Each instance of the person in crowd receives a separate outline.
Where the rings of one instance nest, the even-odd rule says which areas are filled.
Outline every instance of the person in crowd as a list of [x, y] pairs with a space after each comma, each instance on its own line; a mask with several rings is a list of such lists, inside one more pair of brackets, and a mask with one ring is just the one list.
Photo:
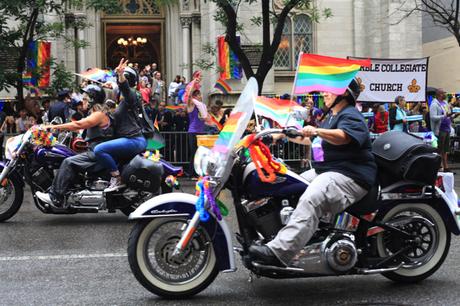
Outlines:
[[[174, 145], [176, 152], [176, 158], [177, 162], [184, 162], [188, 161], [188, 146], [186, 134], [182, 133], [178, 133], [175, 138]], [[174, 130], [177, 132], [187, 132], [189, 125], [189, 119], [186, 112], [185, 108], [181, 108], [177, 109], [176, 114], [173, 119], [174, 125]]]
[[377, 169], [371, 149], [369, 131], [364, 119], [355, 106], [355, 101], [360, 92], [358, 83], [353, 80], [345, 93], [339, 96], [329, 93], [324, 93], [324, 100], [326, 105], [332, 112], [324, 121], [320, 128], [309, 126], [304, 127], [302, 131], [303, 138], [298, 137], [294, 141], [302, 144], [311, 143], [310, 138], [317, 135], [322, 138], [322, 147], [324, 151], [324, 161], [314, 163], [314, 168], [302, 174], [302, 175], [310, 184], [300, 199], [293, 213], [288, 222], [269, 243], [261, 245], [252, 244], [249, 248], [249, 252], [254, 259], [266, 265], [279, 266], [288, 266], [293, 258], [307, 243], [316, 231], [322, 216], [327, 215], [333, 216], [363, 198], [376, 182]]
[[186, 107], [189, 119], [188, 137], [189, 141], [189, 157], [190, 163], [189, 167], [190, 175], [194, 175], [194, 167], [193, 160], [195, 153], [197, 149], [197, 135], [201, 135], [205, 133], [206, 121], [208, 117], [208, 113], [205, 104], [201, 102], [202, 100], [201, 91], [196, 89], [192, 93], [187, 103], [187, 107]]
[[16, 122], [14, 116], [7, 116], [5, 120], [4, 125], [1, 130], [5, 130], [5, 133], [8, 134], [12, 134], [17, 133]]
[[67, 89], [62, 89], [58, 94], [58, 101], [51, 106], [49, 110], [48, 117], [49, 121], [51, 122], [56, 117], [60, 117], [62, 120], [62, 122], [67, 122], [70, 117], [70, 101], [71, 103], [70, 91]]
[[152, 81], [152, 93], [153, 97], [157, 99], [159, 102], [163, 101], [164, 95], [164, 82], [161, 78], [161, 72], [157, 71], [154, 75], [154, 79]]
[[145, 108], [146, 113], [149, 119], [154, 123], [157, 116], [159, 102], [157, 99], [153, 98], [150, 101], [150, 102]]
[[182, 104], [186, 102], [182, 99], [185, 92], [186, 86], [187, 86], [186, 81], [186, 79], [183, 75], [180, 80], [180, 84], [179, 85], [176, 89], [175, 94], [177, 98], [176, 99], [177, 104]]
[[308, 97], [305, 103], [305, 106], [307, 110], [308, 114], [308, 118], [305, 123], [305, 125], [316, 126], [314, 127], [318, 126], [318, 123], [323, 113], [322, 110], [314, 106], [314, 102], [312, 98]]
[[451, 118], [455, 117], [459, 114], [453, 114], [448, 104], [445, 100], [447, 95], [443, 89], [437, 89], [435, 93], [435, 97], [432, 101], [430, 108], [430, 117], [431, 127], [433, 132], [438, 139], [438, 151], [442, 158], [442, 170], [446, 172], [452, 171], [448, 168], [448, 153], [450, 150], [450, 143], [451, 123]]
[[231, 108], [228, 108], [224, 110], [221, 120], [218, 122], [222, 125], [220, 126], [224, 126], [230, 115], [232, 110]]
[[395, 106], [390, 109], [389, 114], [389, 121], [390, 129], [392, 130], [408, 132], [407, 125], [407, 114], [405, 106], [406, 102], [404, 97], [403, 96], [399, 96], [395, 98]]
[[151, 66], [150, 72], [153, 80], [155, 74], [156, 73], [158, 68], [157, 63], [152, 63]]
[[49, 109], [50, 107], [50, 101], [49, 99], [45, 99], [42, 103], [41, 112], [41, 123], [49, 123], [48, 116]]
[[21, 109], [19, 112], [19, 116], [16, 120], [16, 124], [18, 132], [19, 133], [25, 133], [31, 126], [29, 117], [27, 116], [27, 112], [25, 109]]
[[176, 75], [175, 79], [170, 83], [168, 90], [168, 103], [172, 105], [177, 105], [177, 95], [176, 91], [177, 89], [181, 84], [181, 79], [180, 75]]
[[144, 104], [149, 104], [151, 95], [152, 95], [152, 91], [151, 88], [147, 87], [147, 84], [145, 79], [139, 81], [140, 85], [139, 91], [140, 93]]
[[72, 115], [71, 116], [71, 121], [78, 121], [86, 117], [87, 112], [88, 108], [88, 97], [80, 94], [76, 94], [72, 96], [71, 107], [73, 111]]
[[166, 109], [166, 103], [164, 102], [160, 102], [158, 106], [158, 110], [157, 112], [156, 119], [158, 123], [160, 131], [172, 131], [173, 125], [173, 116], [171, 112]]
[[386, 111], [384, 105], [380, 104], [377, 108], [376, 112], [374, 112], [374, 132], [378, 134], [387, 132], [388, 130], [389, 117], [389, 113]]
[[138, 63], [134, 63], [133, 68], [135, 70], [137, 70], [135, 71], [139, 73], [139, 64]]
[[110, 185], [104, 192], [111, 192], [123, 187], [120, 174], [116, 160], [128, 159], [146, 150], [147, 142], [142, 133], [142, 128], [139, 121], [139, 109], [142, 105], [135, 91], [138, 81], [138, 75], [136, 71], [128, 66], [128, 60], [122, 59], [115, 70], [118, 76], [119, 87], [122, 97], [121, 101], [113, 115], [115, 122], [115, 139], [99, 144], [95, 147], [94, 151], [97, 160], [100, 164], [109, 169], [112, 177]]
[[97, 161], [93, 150], [96, 145], [113, 137], [113, 125], [110, 119], [108, 107], [104, 104], [105, 96], [105, 92], [101, 89], [93, 85], [89, 85], [83, 89], [88, 94], [89, 100], [89, 116], [80, 120], [58, 125], [52, 125], [47, 127], [54, 129], [61, 130], [78, 131], [85, 128], [85, 139], [89, 144], [89, 151], [65, 159], [61, 165], [57, 174], [54, 178], [49, 193], [37, 192], [36, 195], [42, 201], [52, 206], [56, 209], [65, 209], [65, 197], [69, 188], [76, 178], [77, 174], [89, 170], [97, 165]]

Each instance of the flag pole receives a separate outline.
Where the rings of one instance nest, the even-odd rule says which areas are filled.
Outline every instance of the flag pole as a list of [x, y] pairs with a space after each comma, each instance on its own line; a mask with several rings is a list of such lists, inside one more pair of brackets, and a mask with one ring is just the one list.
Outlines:
[[258, 120], [258, 115], [256, 109], [256, 101], [257, 97], [253, 97], [254, 111], [255, 119], [256, 127], [257, 127], [259, 131], [261, 131], [261, 127]]
[[[293, 100], [295, 88], [296, 83], [297, 79], [298, 71], [301, 57], [302, 57], [303, 52], [301, 51], [300, 50], [299, 55], [297, 60], [296, 71], [295, 76], [292, 88], [290, 97], [290, 101], [293, 102]], [[287, 116], [287, 121], [286, 121], [285, 125], [286, 127], [290, 119], [291, 115], [291, 108], [290, 107], [288, 118]]]

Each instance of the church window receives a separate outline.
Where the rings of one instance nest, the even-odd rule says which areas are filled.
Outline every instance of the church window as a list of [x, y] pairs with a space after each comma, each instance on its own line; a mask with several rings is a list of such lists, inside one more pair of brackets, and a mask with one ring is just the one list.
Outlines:
[[287, 20], [284, 27], [280, 45], [275, 57], [274, 65], [277, 70], [295, 70], [298, 57], [300, 52], [308, 53], [313, 51], [312, 34], [312, 24], [311, 20], [307, 15], [301, 14], [302, 15], [297, 15]]

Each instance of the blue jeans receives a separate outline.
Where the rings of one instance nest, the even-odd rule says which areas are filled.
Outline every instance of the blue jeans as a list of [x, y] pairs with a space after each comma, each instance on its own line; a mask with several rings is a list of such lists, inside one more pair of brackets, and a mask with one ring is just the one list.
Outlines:
[[112, 172], [118, 170], [117, 162], [115, 161], [125, 160], [133, 157], [137, 154], [141, 153], [146, 150], [147, 142], [143, 136], [132, 138], [120, 138], [112, 140], [99, 144], [94, 148], [94, 152], [96, 156], [97, 162]]

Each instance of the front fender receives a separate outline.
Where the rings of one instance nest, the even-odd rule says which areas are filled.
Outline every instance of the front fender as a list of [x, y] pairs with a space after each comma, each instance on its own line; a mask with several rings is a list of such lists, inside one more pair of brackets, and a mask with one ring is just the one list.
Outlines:
[[[24, 187], [25, 185], [25, 183], [21, 175], [13, 168], [8, 174], [8, 176], [15, 180], [19, 183], [21, 187]], [[6, 163], [4, 161], [0, 161], [0, 173], [4, 168]]]
[[[128, 219], [133, 220], [151, 218], [184, 216], [191, 219], [196, 212], [195, 205], [198, 197], [190, 194], [182, 193], [170, 193], [157, 196], [141, 204], [135, 211], [131, 213]], [[226, 222], [223, 219], [219, 221], [213, 217], [206, 222], [200, 223], [212, 239], [213, 247], [216, 255], [219, 271], [236, 271], [231, 233]]]

